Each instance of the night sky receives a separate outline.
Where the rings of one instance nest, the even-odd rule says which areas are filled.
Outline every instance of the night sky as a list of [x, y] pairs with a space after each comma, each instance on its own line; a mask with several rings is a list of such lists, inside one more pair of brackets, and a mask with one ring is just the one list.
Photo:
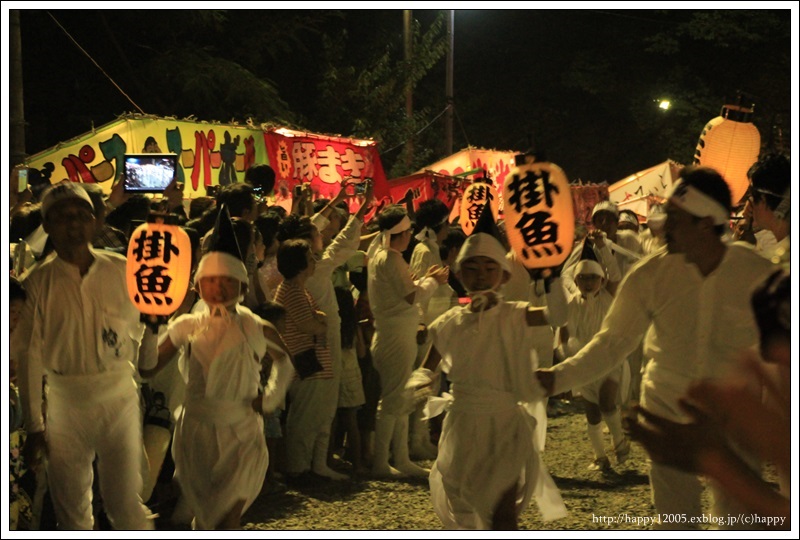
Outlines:
[[[689, 34], [692, 11], [512, 10], [458, 10], [455, 14], [455, 96], [454, 151], [470, 145], [505, 150], [524, 150], [533, 146], [537, 152], [563, 167], [572, 181], [612, 182], [669, 158], [685, 163], [690, 161], [702, 126], [741, 91], [746, 92], [746, 100], [756, 104], [754, 120], [766, 142], [781, 121], [786, 144], [791, 134], [791, 19], [797, 17], [788, 10], [770, 12], [771, 17], [738, 18], [731, 24], [723, 17], [705, 31]], [[121, 113], [136, 110], [51, 19], [44, 10], [22, 10], [22, 35], [27, 153], [33, 154], [111, 121]], [[147, 113], [184, 115], [184, 111], [159, 111], [151, 88], [138, 88], [127, 72], [144, 68], [164, 44], [163, 35], [153, 35], [160, 19], [180, 20], [180, 13], [143, 9], [135, 12], [115, 11], [100, 19], [95, 11], [52, 11], [56, 18]], [[310, 32], [305, 40], [305, 51], [288, 48], [278, 61], [261, 61], [262, 75], [271, 80], [290, 109], [302, 118], [305, 129], [331, 133], [315, 123], [320, 37]], [[387, 42], [402, 43], [402, 10], [348, 10], [325, 23], [347, 28], [349, 57], [354, 65]], [[224, 49], [244, 33], [256, 32], [275, 12], [264, 10], [241, 10], [228, 13], [227, 30], [213, 36], [191, 35], [197, 46]], [[429, 107], [431, 119], [445, 107], [445, 61], [443, 57], [422, 82], [415, 95], [415, 105]], [[673, 52], [650, 52], [654, 36], [674, 37]], [[428, 128], [442, 135], [433, 149], [437, 159], [445, 156], [443, 118]], [[413, 15], [425, 29], [437, 13], [432, 10], [413, 10]], [[657, 108], [655, 99], [671, 97], [675, 107], [665, 113]], [[203, 110], [192, 110], [197, 119], [227, 121], [231, 118], [208, 118]], [[744, 45], [738, 32], [746, 30], [753, 39]], [[334, 130], [348, 136], [349, 125]], [[118, 38], [115, 43], [108, 39], [110, 31]]]

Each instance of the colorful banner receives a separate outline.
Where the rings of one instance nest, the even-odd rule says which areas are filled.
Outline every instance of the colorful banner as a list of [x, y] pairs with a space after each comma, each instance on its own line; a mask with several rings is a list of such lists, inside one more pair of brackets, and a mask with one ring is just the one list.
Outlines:
[[[263, 138], [272, 166], [276, 173], [276, 184], [275, 189], [277, 204], [290, 200], [294, 187], [302, 183], [309, 183], [316, 198], [333, 198], [338, 194], [343, 180], [361, 184], [367, 177], [372, 179], [375, 198], [379, 206], [384, 206], [390, 199], [390, 191], [376, 145], [373, 141], [320, 135], [281, 128], [272, 128], [263, 133]], [[351, 210], [355, 211], [360, 203], [356, 198], [350, 198]]]
[[24, 164], [33, 169], [28, 183], [35, 189], [67, 179], [75, 182], [98, 183], [107, 194], [122, 174], [125, 153], [142, 153], [147, 137], [153, 137], [162, 152], [179, 155], [178, 181], [185, 183], [184, 196], [189, 199], [206, 195], [206, 187], [243, 182], [245, 170], [257, 164], [270, 164], [276, 172], [276, 196], [291, 197], [291, 189], [299, 182], [310, 182], [314, 191], [321, 197], [331, 197], [338, 192], [338, 182], [343, 178], [373, 178], [376, 196], [389, 198], [389, 190], [375, 141], [350, 139], [273, 128], [266, 131], [257, 125], [216, 124], [134, 115], [128, 115], [81, 136], [29, 157]]
[[[507, 175], [515, 165], [515, 156], [523, 153], [518, 151], [506, 151], [490, 150], [470, 147], [435, 163], [418, 172], [432, 171], [443, 175], [454, 176], [477, 169], [482, 169], [487, 172], [498, 193], [502, 194], [504, 184]], [[503, 213], [503, 200], [501, 194], [499, 212]], [[482, 178], [483, 172], [467, 176], [472, 177], [477, 176]]]
[[461, 198], [464, 187], [468, 182], [462, 178], [457, 178], [429, 172], [424, 172], [392, 180], [388, 182], [391, 202], [401, 205], [410, 191], [415, 211], [423, 201], [437, 198], [441, 200], [450, 208]]
[[629, 176], [609, 186], [609, 200], [616, 203], [620, 208], [624, 208], [625, 203], [642, 197], [655, 196], [662, 196], [677, 177], [681, 165], [669, 160]]
[[609, 199], [609, 189], [607, 185], [603, 184], [591, 184], [587, 185], [570, 185], [573, 202], [574, 218], [576, 224], [582, 224], [588, 227], [591, 223], [592, 210], [597, 203]]

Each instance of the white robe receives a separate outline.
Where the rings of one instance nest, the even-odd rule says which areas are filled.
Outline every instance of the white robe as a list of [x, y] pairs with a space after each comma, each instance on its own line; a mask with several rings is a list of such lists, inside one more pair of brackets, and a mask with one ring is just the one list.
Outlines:
[[521, 513], [534, 495], [545, 520], [556, 519], [567, 514], [560, 495], [540, 456], [536, 430], [546, 430], [546, 417], [542, 406], [536, 418], [527, 413], [522, 402], [543, 402], [543, 392], [533, 378], [537, 364], [535, 354], [531, 356], [532, 338], [525, 316], [528, 304], [504, 302], [480, 314], [470, 312], [468, 307], [455, 307], [432, 323], [430, 330], [434, 344], [442, 356], [442, 367], [452, 384], [452, 403], [444, 422], [438, 456], [429, 476], [434, 509], [447, 529], [488, 529], [499, 498], [512, 486], [517, 485], [517, 513]]
[[181, 490], [197, 520], [197, 528], [214, 529], [238, 500], [245, 500], [243, 514], [260, 493], [268, 465], [268, 456], [261, 415], [252, 409], [251, 403], [258, 393], [260, 360], [266, 352], [268, 340], [263, 336], [262, 321], [245, 307], [237, 305], [237, 312], [227, 317], [211, 317], [207, 311], [181, 316], [169, 325], [169, 336], [175, 346], [190, 345], [186, 402], [176, 425], [172, 450]]

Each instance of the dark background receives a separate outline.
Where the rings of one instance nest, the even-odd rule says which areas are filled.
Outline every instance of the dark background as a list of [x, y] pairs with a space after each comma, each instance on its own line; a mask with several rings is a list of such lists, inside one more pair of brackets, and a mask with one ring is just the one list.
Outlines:
[[[455, 12], [454, 81], [455, 97], [454, 152], [469, 145], [504, 150], [532, 149], [564, 168], [571, 180], [609, 183], [668, 159], [690, 164], [702, 126], [742, 92], [744, 104], [755, 104], [754, 118], [765, 146], [789, 148], [791, 99], [791, 10], [694, 11], [690, 10], [459, 10]], [[180, 11], [143, 9], [139, 10], [52, 10], [52, 15], [146, 113], [203, 120], [271, 122], [316, 132], [376, 138], [390, 179], [446, 157], [444, 115], [431, 122], [445, 107], [445, 57], [441, 52], [444, 29], [438, 31], [440, 54], [415, 84], [415, 126], [404, 125], [402, 10], [293, 11], [281, 10]], [[45, 10], [21, 10], [27, 153], [33, 154], [137, 110], [70, 39]], [[442, 11], [414, 10], [420, 33], [428, 30]], [[419, 130], [411, 160], [399, 157], [409, 132]], [[674, 107], [661, 112], [655, 100], [670, 98]]]

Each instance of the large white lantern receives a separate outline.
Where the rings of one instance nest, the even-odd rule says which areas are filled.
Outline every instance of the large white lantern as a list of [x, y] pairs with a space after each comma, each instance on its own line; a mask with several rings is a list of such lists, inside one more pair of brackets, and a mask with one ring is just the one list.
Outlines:
[[751, 121], [753, 109], [738, 105], [724, 105], [719, 116], [709, 121], [701, 133], [695, 152], [694, 164], [710, 167], [718, 171], [726, 181], [731, 189], [732, 202], [735, 206], [745, 194], [749, 185], [747, 171], [758, 159], [761, 143], [759, 131]]

